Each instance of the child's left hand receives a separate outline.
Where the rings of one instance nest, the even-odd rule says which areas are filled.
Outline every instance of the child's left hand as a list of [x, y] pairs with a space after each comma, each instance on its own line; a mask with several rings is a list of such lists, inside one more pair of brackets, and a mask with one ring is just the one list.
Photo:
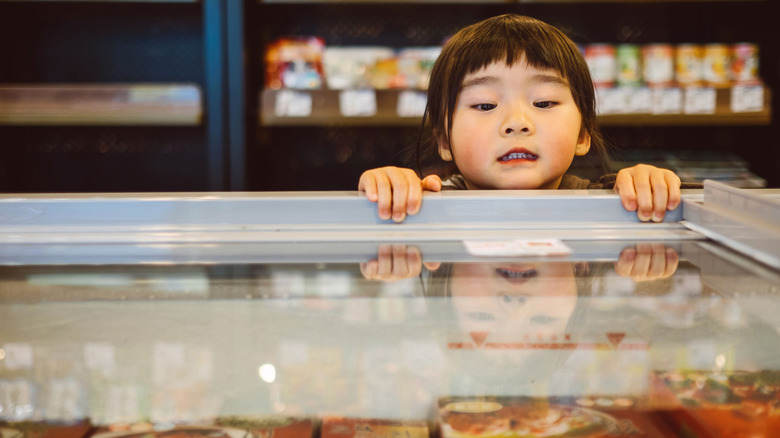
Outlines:
[[680, 190], [681, 182], [680, 178], [670, 170], [658, 168], [650, 165], [640, 164], [633, 167], [623, 169], [618, 172], [615, 184], [615, 190], [619, 193], [623, 207], [630, 211], [636, 211], [639, 219], [644, 222], [648, 221], [659, 222], [663, 221], [666, 211], [676, 209], [681, 202], [681, 194]]

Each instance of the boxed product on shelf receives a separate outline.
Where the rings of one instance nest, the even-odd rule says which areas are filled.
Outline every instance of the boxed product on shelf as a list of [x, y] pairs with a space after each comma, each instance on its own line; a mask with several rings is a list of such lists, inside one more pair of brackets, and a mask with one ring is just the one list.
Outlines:
[[429, 438], [430, 434], [427, 422], [422, 420], [401, 420], [385, 419], [351, 418], [332, 416], [326, 416], [321, 419], [321, 431], [320, 438], [395, 438], [399, 437], [406, 438]]
[[392, 59], [395, 51], [389, 47], [372, 46], [356, 47], [335, 47], [327, 46], [324, 51], [323, 59], [326, 83], [328, 88], [338, 90], [356, 88], [365, 88], [370, 86], [370, 70], [379, 60]]
[[614, 396], [594, 397], [554, 396], [550, 397], [498, 396], [494, 397], [444, 397], [439, 399], [437, 406], [437, 425], [439, 438], [468, 438], [501, 436], [508, 438], [516, 438], [532, 436], [557, 437], [571, 436], [586, 437], [660, 437], [675, 436], [652, 412], [641, 410], [634, 399]]
[[322, 89], [324, 72], [323, 65], [323, 57], [325, 49], [325, 43], [322, 38], [315, 36], [291, 36], [279, 38], [267, 46], [265, 56], [265, 67], [266, 71], [265, 86], [271, 89], [289, 88], [298, 89]]

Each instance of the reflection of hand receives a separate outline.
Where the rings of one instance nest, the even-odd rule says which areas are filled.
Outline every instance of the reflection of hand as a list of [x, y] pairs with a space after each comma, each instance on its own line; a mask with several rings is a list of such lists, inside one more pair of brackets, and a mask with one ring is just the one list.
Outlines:
[[678, 267], [679, 259], [678, 255], [674, 249], [666, 247], [663, 243], [658, 243], [646, 244], [639, 244], [634, 248], [630, 247], [622, 250], [618, 260], [615, 264], [615, 270], [620, 276], [630, 277], [636, 281], [648, 281], [667, 278], [673, 275]]
[[416, 276], [421, 272], [422, 266], [422, 258], [419, 250], [413, 246], [407, 246], [402, 244], [390, 245], [385, 244], [378, 247], [377, 259], [364, 263], [360, 264], [361, 272], [366, 279], [392, 281]]

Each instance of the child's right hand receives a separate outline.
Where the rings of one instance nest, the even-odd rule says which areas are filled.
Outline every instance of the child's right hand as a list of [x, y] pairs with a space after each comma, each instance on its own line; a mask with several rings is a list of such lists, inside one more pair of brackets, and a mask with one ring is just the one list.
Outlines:
[[422, 202], [422, 192], [425, 190], [437, 192], [441, 190], [441, 178], [436, 175], [430, 175], [421, 180], [412, 169], [389, 166], [380, 168], [368, 170], [361, 175], [359, 182], [358, 190], [363, 191], [369, 200], [377, 203], [379, 217], [384, 220], [392, 219], [396, 222], [402, 222], [409, 215], [413, 215], [419, 212]]

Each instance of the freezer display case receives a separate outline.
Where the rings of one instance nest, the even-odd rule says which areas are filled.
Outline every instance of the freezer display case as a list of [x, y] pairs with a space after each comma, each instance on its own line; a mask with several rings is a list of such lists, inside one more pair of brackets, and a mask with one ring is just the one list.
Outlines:
[[399, 225], [378, 220], [374, 206], [357, 192], [275, 193], [4, 195], [0, 204], [0, 436], [191, 437], [394, 437], [722, 436], [776, 436], [780, 427], [780, 274], [778, 265], [780, 190], [736, 190], [708, 183], [704, 190], [683, 192], [683, 207], [669, 213], [663, 223], [639, 223], [609, 191], [477, 192], [426, 194], [422, 212]]

